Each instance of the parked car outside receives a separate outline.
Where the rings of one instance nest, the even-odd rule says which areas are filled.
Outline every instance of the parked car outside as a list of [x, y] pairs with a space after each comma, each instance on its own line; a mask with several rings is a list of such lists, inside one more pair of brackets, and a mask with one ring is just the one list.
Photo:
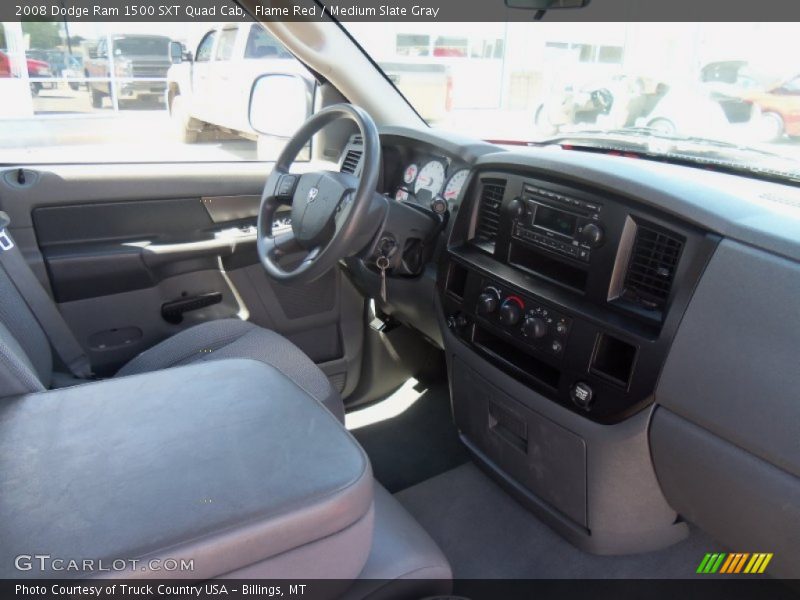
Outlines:
[[796, 75], [768, 89], [750, 91], [743, 96], [760, 107], [762, 114], [762, 137], [764, 141], [776, 141], [787, 135], [794, 137], [800, 136], [800, 75]]
[[[27, 70], [29, 78], [51, 78], [53, 75], [49, 64], [45, 61], [34, 58], [26, 57]], [[11, 78], [12, 74], [9, 57], [6, 53], [0, 50], [0, 78]], [[58, 82], [31, 81], [30, 86], [32, 95], [35, 96], [43, 89], [48, 88], [55, 88]]]
[[[255, 79], [265, 74], [288, 74], [303, 78], [311, 90], [313, 84], [310, 75], [260, 24], [242, 23], [229, 23], [209, 29], [202, 38], [193, 54], [187, 52], [169, 68], [166, 101], [178, 138], [185, 143], [195, 143], [202, 132], [212, 130], [221, 131], [258, 142], [260, 147], [269, 143], [252, 128], [248, 118], [250, 95]], [[259, 152], [268, 152], [265, 146]]]
[[534, 117], [537, 130], [545, 136], [576, 128], [617, 129], [627, 127], [645, 127], [669, 135], [685, 135], [730, 138], [740, 136], [757, 137], [757, 128], [761, 126], [759, 107], [753, 98], [726, 89], [695, 82], [672, 84], [647, 77], [624, 74], [576, 85], [567, 83], [559, 92], [550, 92], [542, 103], [538, 105]]
[[783, 73], [783, 74], [739, 60], [709, 63], [702, 69], [702, 80], [715, 89], [724, 89], [727, 93], [752, 102], [760, 108], [759, 139], [766, 142], [778, 141], [786, 135], [793, 136], [800, 136], [800, 72]]
[[719, 139], [752, 138], [759, 124], [761, 113], [759, 107], [751, 100], [710, 90], [698, 83], [670, 86], [653, 108], [652, 112], [637, 119], [636, 126], [649, 128], [667, 135], [681, 135], [696, 136]]
[[[310, 76], [285, 49], [259, 24], [242, 23], [214, 27], [204, 35], [193, 54], [186, 53], [186, 59], [171, 67], [168, 76], [167, 105], [174, 120], [178, 137], [181, 141], [191, 143], [197, 140], [200, 133], [212, 127], [251, 139], [266, 141], [254, 132], [245, 116], [247, 111], [219, 110], [220, 104], [214, 101], [212, 91], [222, 89], [234, 96], [233, 100], [237, 108], [246, 107], [253, 81], [259, 76], [268, 73], [283, 73], [299, 75], [312, 85]], [[384, 72], [430, 124], [440, 122], [452, 107], [452, 78], [448, 65], [428, 62], [394, 60], [378, 63]]]
[[111, 95], [111, 83], [106, 80], [112, 76], [112, 64], [114, 77], [121, 79], [117, 84], [116, 91], [118, 100], [162, 99], [166, 88], [166, 81], [158, 81], [165, 78], [170, 65], [169, 54], [169, 38], [161, 35], [121, 34], [100, 40], [95, 50], [90, 53], [90, 58], [84, 62], [85, 77], [101, 79], [88, 82], [92, 97], [92, 107], [102, 108], [103, 98]]
[[567, 84], [548, 94], [545, 100], [536, 107], [534, 119], [537, 130], [543, 135], [552, 135], [576, 125], [580, 125], [584, 128], [594, 126], [605, 129], [633, 126], [640, 117], [648, 115], [667, 91], [665, 84], [644, 77], [625, 75], [617, 76], [593, 81], [580, 85]]

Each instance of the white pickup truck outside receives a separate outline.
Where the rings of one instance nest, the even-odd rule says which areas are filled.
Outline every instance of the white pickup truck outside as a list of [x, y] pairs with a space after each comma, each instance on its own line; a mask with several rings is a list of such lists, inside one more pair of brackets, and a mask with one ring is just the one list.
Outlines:
[[[224, 23], [209, 29], [200, 40], [190, 59], [171, 66], [167, 74], [166, 102], [179, 140], [185, 143], [195, 143], [204, 132], [224, 132], [256, 141], [259, 160], [274, 160], [276, 148], [282, 148], [284, 141], [258, 134], [249, 123], [249, 99], [253, 83], [259, 76], [267, 74], [291, 74], [299, 76], [308, 82], [309, 90], [313, 85], [313, 79], [305, 67], [258, 23]], [[386, 74], [411, 101], [425, 119], [432, 123], [439, 123], [450, 109], [452, 80], [449, 66], [430, 60], [393, 56], [391, 60], [383, 60], [379, 64]], [[275, 109], [280, 112], [282, 99], [275, 98]]]
[[253, 83], [259, 76], [270, 73], [295, 74], [311, 82], [310, 74], [289, 52], [258, 23], [226, 23], [210, 29], [201, 39], [191, 59], [171, 66], [168, 72], [167, 104], [180, 140], [186, 143], [196, 142], [201, 132], [213, 129], [229, 132], [245, 138], [259, 141], [259, 134], [251, 128], [249, 121], [249, 99]]

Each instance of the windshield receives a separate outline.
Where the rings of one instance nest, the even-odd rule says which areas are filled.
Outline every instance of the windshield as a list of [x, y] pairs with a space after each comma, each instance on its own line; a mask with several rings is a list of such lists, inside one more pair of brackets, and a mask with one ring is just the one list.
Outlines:
[[[730, 156], [749, 149], [777, 155], [793, 164], [800, 151], [800, 98], [797, 26], [791, 23], [602, 23], [561, 23], [544, 21], [523, 23], [393, 23], [376, 27], [368, 22], [343, 24], [430, 125], [489, 140], [513, 142], [542, 142], [558, 137], [590, 137], [595, 140], [638, 138], [702, 138], [732, 145]], [[713, 146], [717, 155], [727, 155], [718, 144]]]

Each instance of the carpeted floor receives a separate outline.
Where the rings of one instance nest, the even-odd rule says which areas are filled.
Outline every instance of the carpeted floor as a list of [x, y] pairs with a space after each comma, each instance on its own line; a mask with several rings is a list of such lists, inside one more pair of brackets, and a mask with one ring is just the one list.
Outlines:
[[667, 549], [640, 555], [605, 557], [590, 555], [575, 548], [521, 506], [470, 462], [401, 492], [395, 495], [436, 541], [450, 561], [456, 578], [690, 578], [706, 552], [722, 549], [720, 545], [695, 529], [688, 539]]
[[391, 494], [445, 472], [468, 461], [467, 452], [459, 440], [451, 415], [447, 381], [442, 379], [417, 383], [418, 391], [424, 391], [408, 409], [397, 416], [351, 431], [369, 455], [376, 478]]

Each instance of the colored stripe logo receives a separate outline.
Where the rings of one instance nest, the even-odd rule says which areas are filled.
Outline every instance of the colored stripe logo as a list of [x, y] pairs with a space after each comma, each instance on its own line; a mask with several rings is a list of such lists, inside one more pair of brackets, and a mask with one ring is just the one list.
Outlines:
[[699, 574], [760, 574], [764, 573], [773, 556], [773, 553], [706, 553], [696, 571]]

